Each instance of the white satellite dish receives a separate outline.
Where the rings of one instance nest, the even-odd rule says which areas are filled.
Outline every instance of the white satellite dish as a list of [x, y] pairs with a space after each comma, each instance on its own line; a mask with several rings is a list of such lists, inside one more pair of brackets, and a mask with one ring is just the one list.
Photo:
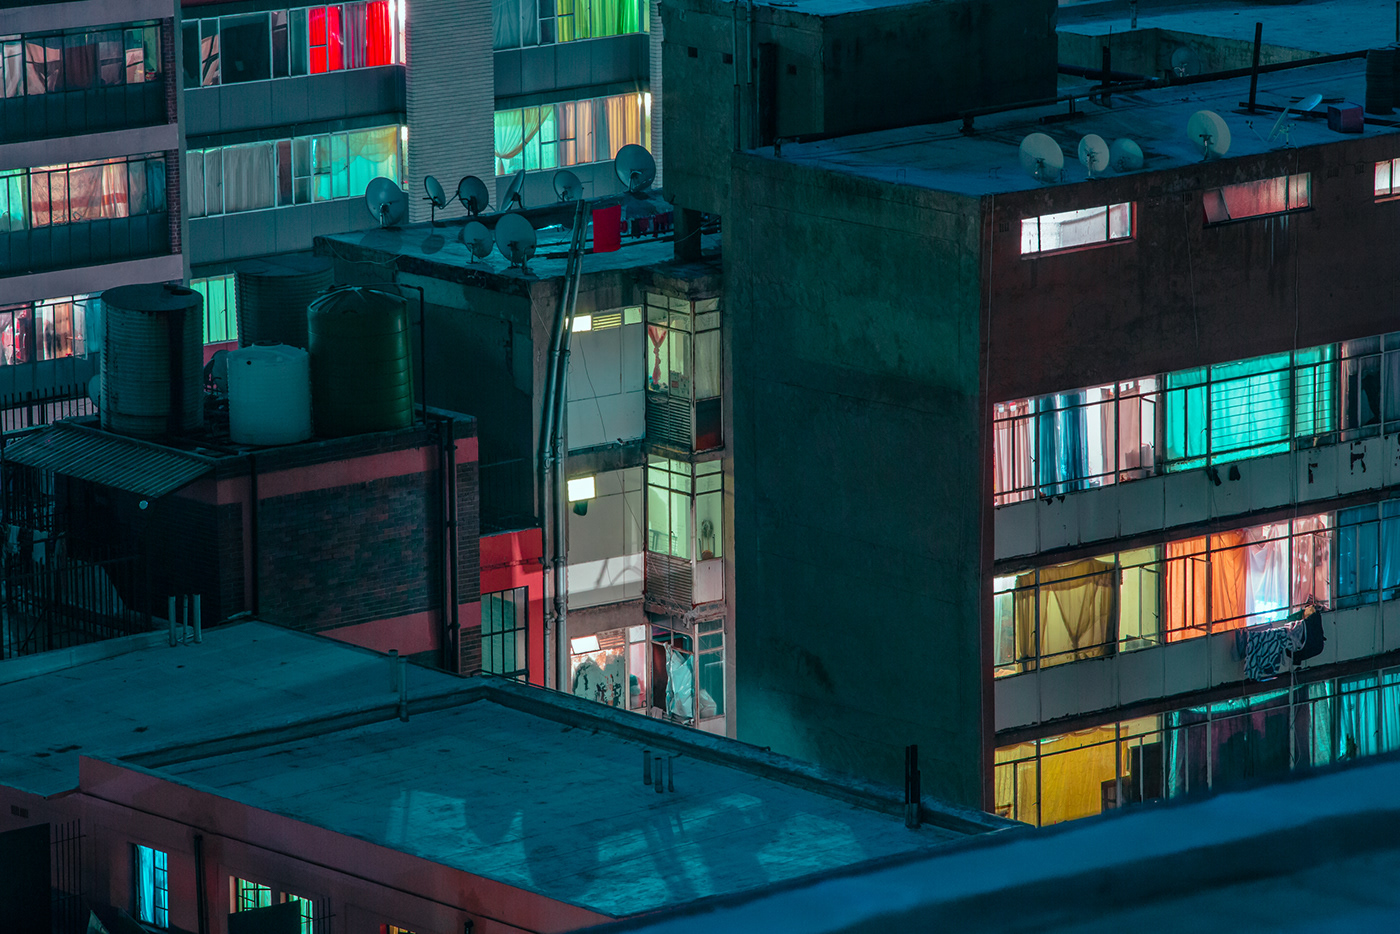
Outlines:
[[1194, 76], [1200, 73], [1201, 61], [1197, 52], [1191, 47], [1183, 45], [1177, 47], [1172, 54], [1170, 62], [1172, 74], [1176, 77], [1185, 77]]
[[1285, 106], [1279, 115], [1266, 141], [1271, 143], [1281, 132], [1284, 137], [1285, 143], [1289, 142], [1292, 124], [1285, 124], [1285, 120], [1290, 108], [1299, 113], [1309, 112], [1321, 103], [1322, 95], [1315, 93], [1303, 99], [1295, 105]]
[[560, 201], [572, 201], [581, 200], [583, 195], [583, 186], [576, 174], [565, 169], [557, 171], [553, 177], [554, 187]]
[[1224, 155], [1230, 149], [1231, 137], [1229, 128], [1219, 114], [1208, 110], [1196, 111], [1189, 120], [1187, 126], [1187, 135], [1201, 149], [1203, 160]]
[[1142, 168], [1144, 164], [1144, 155], [1139, 145], [1130, 138], [1119, 138], [1112, 143], [1109, 150], [1109, 164], [1116, 171], [1122, 173], [1134, 171]]
[[1110, 158], [1109, 146], [1098, 134], [1087, 134], [1081, 140], [1078, 147], [1078, 158], [1087, 170], [1090, 178], [1101, 172], [1108, 166]]
[[495, 227], [495, 240], [497, 248], [513, 267], [518, 267], [528, 273], [526, 265], [535, 252], [537, 237], [535, 229], [525, 217], [519, 214], [507, 214], [501, 216]]
[[463, 229], [461, 235], [462, 242], [466, 245], [473, 258], [473, 262], [479, 262], [489, 255], [495, 245], [495, 238], [492, 232], [481, 222], [473, 220], [468, 222]]
[[475, 216], [486, 210], [490, 202], [489, 191], [486, 185], [478, 177], [469, 175], [460, 180], [457, 190], [458, 201], [464, 206], [470, 216]]
[[524, 207], [521, 197], [521, 191], [525, 181], [526, 173], [522, 167], [514, 176], [508, 186], [501, 205], [501, 210], [508, 211], [512, 209], [512, 204], [523, 209]]
[[370, 181], [366, 189], [365, 200], [369, 212], [378, 220], [381, 228], [395, 226], [401, 222], [407, 214], [408, 198], [395, 182], [385, 177], [378, 177]]
[[654, 158], [644, 147], [636, 144], [627, 144], [618, 151], [614, 161], [614, 166], [617, 176], [628, 191], [634, 193], [646, 190], [654, 180], [656, 170]]
[[1032, 133], [1025, 137], [1020, 146], [1020, 161], [1024, 170], [1032, 177], [1042, 182], [1051, 182], [1059, 180], [1064, 163], [1064, 155], [1058, 143], [1045, 133]]

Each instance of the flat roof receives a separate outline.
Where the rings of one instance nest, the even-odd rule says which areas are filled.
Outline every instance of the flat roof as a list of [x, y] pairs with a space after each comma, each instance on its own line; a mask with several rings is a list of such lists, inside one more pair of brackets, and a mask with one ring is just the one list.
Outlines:
[[[169, 647], [167, 631], [144, 634], [0, 662], [0, 710], [5, 710], [5, 725], [0, 731], [0, 783], [37, 795], [50, 795], [78, 787], [78, 755], [124, 757], [177, 745], [185, 746], [315, 720], [379, 710], [396, 716], [397, 693], [390, 691], [390, 673], [386, 657], [366, 649], [256, 621], [206, 628], [202, 643]], [[410, 679], [415, 697], [432, 696], [463, 690], [463, 678], [414, 666]]]
[[[1225, 160], [1283, 150], [1281, 141], [1266, 142], [1278, 112], [1261, 111], [1251, 117], [1236, 112], [1248, 96], [1249, 77], [1112, 94], [1110, 108], [1081, 97], [1075, 102], [1076, 116], [1041, 124], [1042, 117], [1067, 113], [1067, 103], [1015, 110], [976, 118], [972, 135], [963, 134], [961, 120], [801, 143], [785, 143], [776, 158], [771, 147], [755, 151], [763, 156], [890, 182], [973, 196], [1047, 188], [1024, 171], [1019, 164], [1019, 143], [1031, 132], [1047, 133], [1059, 143], [1065, 155], [1064, 184], [1087, 181], [1089, 175], [1076, 156], [1079, 140], [1088, 133], [1098, 134], [1109, 144], [1122, 136], [1135, 140], [1145, 153], [1144, 167], [1131, 173], [1105, 172], [1106, 176], [1149, 173], [1201, 163], [1201, 151], [1186, 133], [1187, 120], [1198, 110], [1214, 110], [1225, 120], [1233, 139]], [[1367, 121], [1363, 134], [1340, 134], [1327, 129], [1326, 102], [1343, 100], [1359, 103], [1364, 100], [1364, 61], [1352, 60], [1260, 74], [1257, 103], [1281, 108], [1312, 93], [1322, 93], [1321, 117], [1295, 120], [1290, 142], [1296, 148], [1396, 133], [1398, 128]]]
[[[413, 714], [409, 722], [388, 721], [155, 768], [155, 773], [263, 809], [614, 917], [625, 917], [898, 854], [916, 853], [966, 838], [966, 833], [927, 825], [912, 832], [900, 816], [792, 784], [770, 769], [747, 767], [706, 754], [714, 748], [739, 744], [550, 692], [547, 702], [595, 715], [590, 720], [558, 719], [484, 698], [460, 706]], [[675, 792], [658, 793], [641, 779], [641, 758], [646, 747], [672, 759]], [[664, 727], [674, 747], [650, 746], [646, 736], [611, 727]], [[988, 815], [986, 827], [1009, 826]]]
[[778, 929], [793, 934], [919, 934], [935, 930], [1068, 932], [1102, 934], [1125, 931], [1260, 932], [1337, 932], [1396, 930], [1400, 920], [1400, 889], [1393, 884], [1400, 867], [1399, 763], [1394, 755], [1204, 799], [1139, 806], [1020, 835], [976, 839], [957, 851], [836, 876], [744, 899], [590, 929], [596, 933], [634, 931], [650, 934], [767, 934]]
[[[1395, 39], [1395, 10], [1393, 0], [1302, 0], [1290, 3], [1263, 4], [1236, 0], [1154, 0], [1138, 5], [1137, 26], [1253, 42], [1255, 22], [1263, 22], [1261, 41], [1267, 45], [1324, 53], [1339, 53], [1386, 45]], [[1127, 0], [1059, 0], [1058, 27], [1061, 31], [1090, 35], [1121, 34], [1131, 30], [1132, 16]]]

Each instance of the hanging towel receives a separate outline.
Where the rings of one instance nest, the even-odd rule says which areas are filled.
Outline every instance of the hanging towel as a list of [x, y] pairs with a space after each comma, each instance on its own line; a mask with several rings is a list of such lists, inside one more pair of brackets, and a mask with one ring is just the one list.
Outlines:
[[1266, 628], [1248, 632], [1244, 674], [1247, 679], [1261, 681], [1269, 680], [1277, 676], [1284, 658], [1284, 653], [1289, 644], [1289, 632], [1284, 628]]

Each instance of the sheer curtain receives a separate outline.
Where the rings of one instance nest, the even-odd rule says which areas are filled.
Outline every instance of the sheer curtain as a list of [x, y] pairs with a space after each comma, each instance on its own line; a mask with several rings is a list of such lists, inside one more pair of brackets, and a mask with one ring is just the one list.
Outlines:
[[626, 144], [642, 144], [640, 96], [635, 94], [619, 95], [605, 98], [607, 135], [606, 156], [601, 155], [604, 150], [601, 146], [599, 161], [615, 158], [618, 151]]
[[1000, 505], [1034, 497], [1034, 457], [1031, 414], [1034, 408], [1030, 399], [1020, 399], [994, 405], [993, 442], [995, 504]]
[[1088, 559], [1039, 570], [1040, 587], [1041, 647], [1046, 665], [1110, 655], [1116, 639], [1116, 574], [1112, 559]]
[[1290, 356], [1286, 352], [1212, 367], [1210, 444], [1213, 455], [1288, 443], [1290, 427]]
[[276, 188], [274, 145], [270, 142], [227, 147], [223, 151], [224, 206], [225, 214], [275, 206]]
[[356, 197], [363, 195], [370, 180], [382, 176], [399, 182], [398, 155], [398, 127], [385, 127], [377, 129], [351, 132], [348, 137], [349, 181], [349, 196]]
[[1216, 630], [1235, 629], [1247, 624], [1249, 593], [1249, 555], [1247, 530], [1234, 530], [1211, 535], [1211, 564], [1210, 617], [1214, 622]]
[[1245, 623], [1249, 625], [1276, 621], [1286, 615], [1289, 604], [1289, 525], [1285, 522], [1244, 530], [1248, 568], [1248, 581], [1246, 607], [1248, 617]]
[[1302, 517], [1293, 521], [1291, 604], [1297, 607], [1310, 597], [1325, 603], [1331, 603], [1333, 574], [1332, 569], [1333, 534], [1330, 515]]
[[497, 111], [494, 117], [496, 172], [498, 176], [512, 174], [520, 169], [523, 164], [522, 151], [524, 146], [523, 129], [523, 115], [521, 110]]
[[1166, 641], [1177, 641], [1205, 634], [1208, 619], [1205, 548], [1206, 540], [1202, 537], [1166, 543], [1165, 580], [1166, 596], [1165, 605]]

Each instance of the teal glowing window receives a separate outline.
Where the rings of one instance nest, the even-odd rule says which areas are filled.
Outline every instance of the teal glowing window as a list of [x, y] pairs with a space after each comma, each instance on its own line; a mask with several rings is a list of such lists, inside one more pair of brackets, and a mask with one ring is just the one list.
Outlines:
[[648, 32], [650, 0], [492, 0], [493, 47], [499, 50], [580, 40], [602, 38]]
[[166, 853], [146, 846], [133, 845], [133, 913], [138, 921], [162, 928], [169, 926], [169, 910], [168, 858]]
[[204, 300], [204, 344], [219, 343], [238, 340], [236, 305], [236, 278], [233, 273], [217, 276], [190, 280], [190, 287], [201, 294]]
[[640, 92], [592, 99], [497, 111], [494, 117], [495, 172], [497, 176], [510, 175], [520, 170], [535, 171], [611, 160], [624, 145], [635, 144], [650, 148], [650, 92]]

